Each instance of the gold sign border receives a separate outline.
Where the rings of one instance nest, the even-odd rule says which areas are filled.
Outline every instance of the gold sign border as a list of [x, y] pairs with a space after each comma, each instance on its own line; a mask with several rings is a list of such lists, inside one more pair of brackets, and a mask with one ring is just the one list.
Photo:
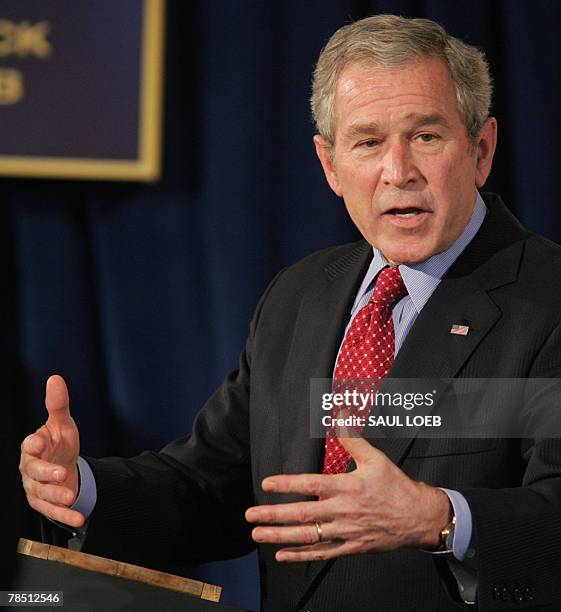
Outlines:
[[138, 158], [133, 160], [112, 160], [88, 158], [29, 157], [19, 156], [0, 156], [0, 175], [18, 177], [80, 179], [153, 182], [159, 179], [161, 175], [162, 118], [163, 92], [165, 0], [144, 0], [141, 63], [139, 135]]

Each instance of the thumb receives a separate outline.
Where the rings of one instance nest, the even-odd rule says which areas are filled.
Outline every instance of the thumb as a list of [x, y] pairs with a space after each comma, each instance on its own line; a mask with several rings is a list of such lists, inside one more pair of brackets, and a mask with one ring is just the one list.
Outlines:
[[67, 387], [63, 378], [58, 375], [51, 375], [46, 383], [46, 387], [45, 404], [50, 418], [56, 421], [61, 422], [70, 417], [69, 396]]
[[339, 437], [338, 440], [355, 461], [358, 467], [363, 464], [367, 463], [385, 456], [384, 453], [373, 446], [366, 440], [360, 437]]

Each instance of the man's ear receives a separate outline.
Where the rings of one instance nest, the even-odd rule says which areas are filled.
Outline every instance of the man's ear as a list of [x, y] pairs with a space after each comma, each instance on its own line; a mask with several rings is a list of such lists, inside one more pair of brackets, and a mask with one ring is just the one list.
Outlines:
[[479, 189], [484, 185], [490, 173], [497, 142], [497, 120], [493, 117], [489, 117], [483, 125], [478, 138], [476, 153], [477, 157], [476, 162], [476, 184]]
[[315, 145], [316, 153], [320, 161], [328, 183], [337, 196], [342, 197], [342, 192], [340, 187], [331, 153], [332, 149], [328, 144], [323, 137], [319, 135], [315, 135], [313, 139]]

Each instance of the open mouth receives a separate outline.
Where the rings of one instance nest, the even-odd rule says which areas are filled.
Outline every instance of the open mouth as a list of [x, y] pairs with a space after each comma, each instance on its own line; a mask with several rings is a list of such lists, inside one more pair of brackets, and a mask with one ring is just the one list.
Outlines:
[[429, 217], [431, 211], [416, 207], [405, 207], [401, 208], [394, 208], [390, 209], [383, 215], [387, 222], [396, 227], [405, 230], [418, 231], [425, 223]]
[[409, 208], [399, 209], [396, 208], [388, 210], [386, 214], [395, 215], [400, 217], [405, 218], [413, 217], [424, 212], [426, 212], [421, 209], [417, 208]]

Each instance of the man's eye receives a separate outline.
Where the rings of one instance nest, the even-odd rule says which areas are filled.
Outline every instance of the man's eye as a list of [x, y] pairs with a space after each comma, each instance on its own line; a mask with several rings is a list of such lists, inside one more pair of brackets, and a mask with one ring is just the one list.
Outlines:
[[420, 134], [417, 138], [421, 140], [422, 142], [427, 143], [431, 142], [437, 138], [434, 134], [426, 133], [422, 133], [424, 134]]
[[379, 141], [374, 139], [370, 139], [368, 140], [363, 142], [362, 144], [367, 148], [372, 148], [376, 147], [379, 143]]

